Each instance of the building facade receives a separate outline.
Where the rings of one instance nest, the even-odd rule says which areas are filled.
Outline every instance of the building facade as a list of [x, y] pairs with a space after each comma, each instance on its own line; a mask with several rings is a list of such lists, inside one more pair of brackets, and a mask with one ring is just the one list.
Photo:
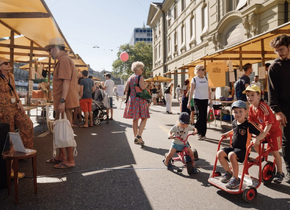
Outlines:
[[190, 70], [190, 64], [203, 57], [229, 47], [258, 35], [289, 21], [289, 13], [290, 9], [288, 0], [165, 0], [160, 3], [151, 3], [147, 21], [147, 25], [151, 26], [153, 33], [153, 39], [152, 43], [153, 51], [153, 76], [158, 75], [163, 75], [174, 70], [176, 73], [169, 76], [174, 79], [175, 85], [180, 84], [189, 76], [186, 72]]
[[129, 44], [131, 45], [135, 45], [137, 43], [135, 42], [143, 41], [151, 44], [152, 42], [152, 29], [147, 27], [148, 28], [142, 27], [144, 28], [134, 28], [134, 30]]

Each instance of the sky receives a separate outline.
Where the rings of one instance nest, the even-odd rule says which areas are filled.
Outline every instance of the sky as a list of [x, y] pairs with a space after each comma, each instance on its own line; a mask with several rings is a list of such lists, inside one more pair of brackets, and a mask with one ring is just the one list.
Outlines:
[[162, 2], [163, 0], [96, 0], [45, 0], [46, 3], [53, 15], [62, 32], [75, 53], [81, 56], [85, 63], [89, 64], [92, 69], [96, 71], [100, 71], [104, 70], [108, 71], [112, 71], [112, 64], [114, 60], [118, 59], [117, 54], [119, 46], [129, 43], [133, 32], [134, 28], [139, 27], [143, 27], [143, 23], [147, 27], [147, 21], [150, 4], [152, 2]]

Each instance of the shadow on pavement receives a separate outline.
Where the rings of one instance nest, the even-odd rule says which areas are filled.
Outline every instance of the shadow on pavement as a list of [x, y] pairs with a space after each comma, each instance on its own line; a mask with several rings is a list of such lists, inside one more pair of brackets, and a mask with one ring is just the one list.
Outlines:
[[50, 134], [44, 137], [37, 137], [40, 133], [42, 126], [35, 127], [35, 137], [34, 141], [37, 152], [38, 194], [34, 194], [33, 187], [31, 160], [19, 162], [19, 171], [24, 172], [27, 178], [20, 180], [19, 185], [19, 205], [14, 205], [14, 187], [12, 183], [11, 194], [9, 197], [6, 189], [0, 189], [0, 201], [1, 209], [152, 209], [138, 177], [132, 165], [136, 163], [125, 134], [126, 128], [131, 126], [129, 124], [121, 123], [114, 121], [110, 121], [110, 123], [88, 128], [74, 128], [77, 144], [78, 156], [75, 157], [76, 167], [65, 169], [54, 169], [52, 164], [45, 163], [47, 159], [52, 158], [52, 147], [53, 135]]
[[[259, 189], [258, 187], [256, 198], [253, 200], [251, 204], [247, 203], [243, 198], [242, 193], [240, 194], [231, 194], [226, 192], [222, 190], [217, 190], [217, 194], [224, 198], [233, 203], [237, 206], [245, 208], [262, 209], [289, 209], [289, 204], [290, 198], [286, 199], [287, 198], [280, 198], [282, 199], [276, 198], [272, 198], [268, 196], [259, 193]], [[278, 206], [276, 205], [279, 204]]]

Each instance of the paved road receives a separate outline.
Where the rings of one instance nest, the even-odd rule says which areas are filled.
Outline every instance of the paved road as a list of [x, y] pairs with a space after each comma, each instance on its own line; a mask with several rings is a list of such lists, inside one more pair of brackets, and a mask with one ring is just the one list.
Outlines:
[[[46, 159], [50, 158], [52, 153], [52, 133], [43, 137], [39, 137], [42, 126], [35, 124], [35, 147], [38, 152], [37, 162], [38, 172], [38, 193], [33, 195], [32, 173], [30, 161], [22, 161], [19, 168], [26, 173], [27, 177], [20, 181], [19, 205], [17, 206], [13, 203], [14, 199], [13, 194], [8, 197], [6, 189], [0, 189], [0, 203], [1, 209], [156, 209], [160, 210], [171, 209], [290, 209], [290, 185], [284, 182], [280, 185], [272, 184], [266, 187], [262, 184], [258, 189], [257, 199], [251, 204], [245, 203], [241, 195], [229, 194], [210, 185], [207, 180], [211, 173], [218, 142], [221, 132], [227, 130], [228, 126], [219, 127], [211, 126], [207, 134], [208, 140], [198, 141], [196, 137], [190, 137], [190, 142], [198, 151], [200, 159], [197, 163], [200, 173], [189, 177], [185, 169], [179, 174], [176, 170], [168, 171], [164, 166], [162, 161], [170, 146], [170, 142], [167, 138], [167, 132], [176, 122], [178, 118], [178, 106], [173, 107], [173, 115], [165, 114], [165, 107], [159, 106], [154, 106], [150, 108], [151, 117], [148, 121], [143, 137], [146, 145], [143, 149], [133, 143], [131, 120], [123, 119], [124, 104], [121, 108], [119, 102], [115, 102], [114, 116], [115, 120], [107, 124], [103, 124], [89, 128], [74, 128], [79, 154], [76, 158], [76, 167], [68, 169], [53, 169], [53, 165], [45, 163]], [[257, 177], [257, 167], [252, 167], [249, 174]], [[178, 168], [182, 166], [177, 164]]]

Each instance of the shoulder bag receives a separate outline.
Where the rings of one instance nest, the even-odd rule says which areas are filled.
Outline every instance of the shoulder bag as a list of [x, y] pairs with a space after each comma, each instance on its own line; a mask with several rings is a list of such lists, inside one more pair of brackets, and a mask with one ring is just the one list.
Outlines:
[[136, 95], [138, 97], [143, 99], [150, 100], [152, 98], [151, 95], [150, 90], [147, 86], [146, 88], [142, 90], [139, 85], [139, 81], [141, 76], [140, 74], [138, 77], [138, 83], [136, 84], [134, 84]]

